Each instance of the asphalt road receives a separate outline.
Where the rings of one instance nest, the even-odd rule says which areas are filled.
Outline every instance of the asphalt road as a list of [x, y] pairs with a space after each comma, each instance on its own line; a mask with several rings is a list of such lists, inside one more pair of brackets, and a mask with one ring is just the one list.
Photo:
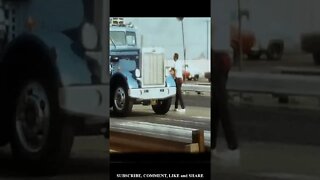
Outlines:
[[0, 149], [0, 180], [75, 180], [73, 179], [82, 180], [104, 180], [108, 179], [108, 173], [109, 169], [107, 140], [102, 136], [93, 136], [89, 137], [79, 137], [75, 138], [73, 147], [70, 158], [61, 171], [58, 175], [49, 177], [32, 177], [23, 175], [15, 169], [15, 165], [11, 157], [10, 150], [8, 146]]
[[[194, 107], [198, 107], [211, 108], [211, 97], [207, 95], [184, 95], [183, 98], [185, 104], [187, 109], [189, 109], [188, 105], [189, 106]], [[172, 104], [174, 104], [174, 99], [173, 97]], [[180, 104], [179, 107], [180, 109]]]
[[[277, 104], [269, 99], [259, 99], [260, 103], [245, 103], [231, 102], [229, 106], [231, 117], [234, 122], [237, 136], [239, 140], [240, 148], [240, 165], [235, 167], [226, 166], [220, 159], [212, 159], [212, 175], [213, 179], [226, 180], [231, 180], [235, 179], [240, 180], [316, 180], [320, 179], [320, 142], [319, 138], [320, 120], [320, 114], [319, 107], [315, 106], [313, 108], [292, 104]], [[219, 146], [220, 150], [225, 151], [226, 147], [224, 138], [222, 131], [220, 133]]]
[[[152, 110], [151, 106], [135, 105], [133, 107], [132, 113], [127, 117], [122, 117], [121, 120], [126, 120], [142, 122], [147, 122], [163, 124], [199, 129], [210, 130], [210, 115], [211, 109], [210, 105], [211, 101], [209, 96], [193, 95], [184, 95], [183, 98], [185, 103], [186, 109], [185, 113], [174, 112], [174, 105], [171, 106], [169, 112], [165, 115], [156, 115]], [[111, 121], [118, 118], [113, 116], [111, 110]], [[172, 103], [174, 104], [174, 97]], [[179, 107], [180, 109], [180, 104]]]
[[315, 145], [320, 145], [320, 141], [318, 137], [320, 137], [320, 111], [316, 109], [302, 109], [292, 108], [289, 106], [267, 106], [245, 105], [230, 105], [230, 112], [232, 117], [235, 124], [237, 133], [240, 139], [246, 140], [268, 142], [278, 142], [298, 144]]
[[[244, 180], [316, 180], [320, 179], [320, 168], [319, 164], [320, 156], [320, 146], [305, 145], [297, 144], [292, 144], [269, 142], [253, 142], [241, 141], [240, 152], [240, 166], [229, 166], [218, 159], [212, 158], [211, 162], [212, 164], [212, 175], [213, 179], [226, 180], [231, 180], [235, 179]], [[224, 149], [226, 145], [222, 145], [222, 149]], [[224, 144], [220, 141], [219, 145]]]

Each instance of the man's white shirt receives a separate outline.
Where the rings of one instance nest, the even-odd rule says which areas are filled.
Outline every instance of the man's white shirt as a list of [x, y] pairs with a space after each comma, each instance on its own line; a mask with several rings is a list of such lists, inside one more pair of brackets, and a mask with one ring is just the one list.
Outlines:
[[183, 78], [183, 64], [181, 60], [176, 60], [178, 61], [174, 61], [174, 67], [176, 71], [176, 78]]

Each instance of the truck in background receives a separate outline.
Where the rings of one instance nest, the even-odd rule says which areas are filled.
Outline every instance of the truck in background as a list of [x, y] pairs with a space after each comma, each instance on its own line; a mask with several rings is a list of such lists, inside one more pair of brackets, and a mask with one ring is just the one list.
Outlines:
[[[283, 53], [302, 53], [307, 52], [313, 54], [316, 65], [317, 64], [319, 45], [318, 40], [320, 32], [320, 15], [318, 9], [320, 2], [316, 0], [309, 0], [305, 1], [299, 0], [284, 0], [280, 1], [274, 0], [265, 0], [261, 1], [249, 0], [240, 0], [241, 11], [245, 12], [246, 16], [242, 17], [243, 44], [242, 45], [244, 54], [248, 55], [249, 58], [259, 58], [263, 53], [267, 53], [268, 59], [280, 59]], [[238, 21], [237, 16], [237, 9], [235, 8], [229, 15], [233, 16], [233, 26], [236, 27], [233, 31], [233, 39], [239, 39], [237, 36], [237, 25]], [[237, 3], [235, 0], [231, 6], [237, 7]]]
[[125, 24], [123, 18], [111, 18], [110, 23], [110, 54], [109, 58], [110, 64], [110, 82], [111, 86], [110, 97], [110, 105], [113, 109], [113, 113], [118, 116], [127, 116], [132, 110], [134, 104], [151, 105], [156, 114], [165, 114], [170, 110], [172, 96], [175, 96], [176, 90], [175, 81], [171, 75], [166, 76], [165, 67], [165, 59], [164, 50], [161, 48], [146, 48], [138, 49], [136, 41], [136, 31], [132, 24]]
[[302, 50], [308, 53], [311, 53], [313, 57], [314, 64], [316, 65], [320, 65], [320, 28], [319, 31], [312, 32], [303, 34], [301, 36], [301, 46]]
[[106, 130], [108, 121], [108, 105], [109, 77], [105, 67], [108, 48], [105, 22], [109, 22], [108, 15], [108, 1], [102, 0], [71, 0], [67, 1], [61, 0], [0, 0], [0, 56], [0, 146], [10, 143], [13, 156], [16, 160], [16, 167], [33, 174], [55, 173], [60, 169], [70, 153], [75, 135], [107, 134]]
[[[255, 33], [251, 30], [242, 30], [241, 33], [241, 39], [242, 37], [241, 43], [241, 49], [243, 54], [247, 56], [248, 59], [259, 59], [264, 55], [266, 56], [268, 60], [280, 60], [283, 54], [284, 48], [284, 42], [281, 38], [277, 39], [274, 37], [268, 37], [264, 36], [262, 37], [256, 37]], [[238, 53], [240, 52], [239, 31], [236, 26], [232, 26], [231, 29], [231, 46], [234, 50], [234, 52]], [[261, 41], [262, 38], [266, 39], [270, 39], [268, 40]]]

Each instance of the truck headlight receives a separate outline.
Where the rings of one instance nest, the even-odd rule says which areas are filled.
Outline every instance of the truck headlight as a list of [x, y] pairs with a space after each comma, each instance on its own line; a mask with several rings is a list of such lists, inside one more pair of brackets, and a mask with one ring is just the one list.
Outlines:
[[141, 73], [139, 69], [136, 69], [135, 71], [135, 75], [138, 79], [141, 75]]
[[95, 49], [98, 43], [98, 35], [97, 30], [94, 25], [87, 23], [85, 23], [82, 27], [81, 31], [82, 43], [83, 45], [86, 49], [91, 50]]

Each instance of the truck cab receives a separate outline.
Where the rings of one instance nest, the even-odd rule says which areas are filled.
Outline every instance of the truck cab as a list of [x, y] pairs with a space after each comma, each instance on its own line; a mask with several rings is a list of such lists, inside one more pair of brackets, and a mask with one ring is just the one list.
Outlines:
[[134, 104], [151, 105], [156, 114], [165, 114], [170, 110], [172, 96], [174, 96], [176, 92], [175, 82], [173, 77], [170, 75], [166, 75], [165, 68], [165, 60], [164, 49], [155, 47], [149, 48], [144, 48], [140, 49], [137, 45], [136, 30], [132, 24], [125, 24], [122, 18], [112, 18], [110, 21], [110, 43], [109, 41], [110, 53], [109, 59], [110, 65], [110, 84], [111, 88], [110, 95], [110, 105], [113, 109], [113, 113], [118, 116], [127, 116], [132, 110]]
[[107, 133], [109, 98], [108, 100], [109, 83], [108, 70], [105, 69], [108, 54], [107, 29], [105, 25], [109, 20], [108, 15], [108, 1], [102, 0], [70, 0], [66, 1], [62, 0], [0, 0], [0, 104], [0, 147], [10, 143], [12, 153], [16, 160], [15, 166], [30, 173], [41, 174], [50, 174], [58, 172], [70, 154], [74, 136], [81, 135], [102, 135]]

